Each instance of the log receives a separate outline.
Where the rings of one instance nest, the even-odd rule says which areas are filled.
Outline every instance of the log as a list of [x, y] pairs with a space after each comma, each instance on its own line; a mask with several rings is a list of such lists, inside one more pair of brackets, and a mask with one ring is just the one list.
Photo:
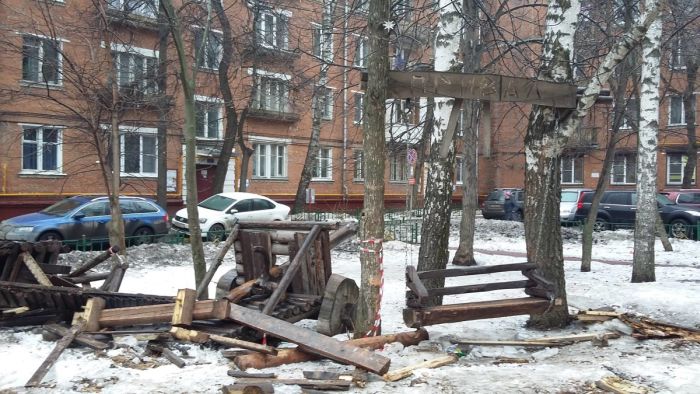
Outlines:
[[[250, 354], [234, 358], [234, 363], [239, 369], [244, 370], [250, 368], [261, 369], [274, 367], [287, 364], [317, 360], [322, 358], [321, 356], [303, 351], [299, 348], [292, 349], [278, 349], [278, 353], [275, 357], [261, 354]], [[416, 345], [422, 341], [429, 339], [428, 332], [424, 329], [420, 329], [415, 331], [364, 338], [347, 341], [349, 343], [359, 347], [374, 349], [379, 349], [389, 343], [399, 342], [406, 346]]]
[[120, 249], [118, 245], [112, 246], [106, 251], [95, 257], [91, 260], [87, 262], [68, 274], [69, 277], [75, 277], [85, 273], [92, 268], [93, 268], [109, 258], [113, 254], [119, 253]]
[[214, 275], [222, 263], [225, 256], [228, 252], [238, 236], [240, 226], [237, 224], [238, 219], [233, 219], [236, 221], [230, 233], [208, 269], [201, 283], [197, 286], [196, 293], [197, 299], [201, 299], [206, 291]]
[[61, 354], [72, 342], [75, 338], [84, 328], [84, 323], [79, 323], [81, 324], [74, 325], [69, 329], [67, 335], [63, 336], [56, 344], [53, 350], [49, 354], [25, 385], [25, 387], [37, 387]]
[[446, 365], [451, 364], [457, 361], [457, 357], [453, 355], [446, 356], [440, 357], [434, 359], [425, 361], [420, 363], [397, 369], [398, 370], [391, 371], [382, 376], [384, 380], [390, 382], [394, 382], [404, 378], [412, 375], [414, 370], [422, 368], [435, 368]]
[[105, 280], [109, 276], [110, 272], [101, 272], [99, 273], [89, 274], [78, 276], [67, 278], [72, 282], [76, 284], [88, 283], [94, 281]]
[[[236, 287], [230, 291], [228, 295], [223, 298], [233, 303], [238, 303], [242, 299], [248, 296], [255, 286], [262, 283], [261, 278], [255, 278], [257, 279], [252, 279]], [[271, 278], [275, 279], [279, 277], [283, 274], [286, 266], [274, 266], [270, 268], [269, 275]]]
[[[307, 329], [300, 327], [288, 322], [271, 317], [264, 313], [256, 312], [235, 304], [229, 304], [229, 319], [267, 334], [296, 344], [309, 351], [331, 359], [344, 364], [349, 364], [364, 368], [371, 372], [381, 375], [388, 371], [391, 360], [386, 357], [348, 343], [344, 343]], [[270, 305], [268, 300], [266, 308]]]
[[537, 265], [534, 263], [515, 263], [511, 264], [507, 264], [484, 266], [479, 266], [460, 268], [456, 268], [424, 271], [418, 272], [418, 277], [422, 279], [431, 279], [449, 277], [472, 275], [496, 273], [498, 272], [519, 271], [524, 271], [536, 269]]
[[337, 230], [334, 231], [329, 234], [329, 239], [330, 249], [332, 249], [355, 235], [357, 231], [358, 225], [356, 222], [350, 222], [343, 225]]
[[509, 289], [523, 289], [529, 287], [533, 287], [537, 284], [531, 280], [520, 280], [518, 281], [513, 281], [489, 283], [449, 287], [437, 288], [428, 290], [429, 297], [471, 293], [480, 292]]

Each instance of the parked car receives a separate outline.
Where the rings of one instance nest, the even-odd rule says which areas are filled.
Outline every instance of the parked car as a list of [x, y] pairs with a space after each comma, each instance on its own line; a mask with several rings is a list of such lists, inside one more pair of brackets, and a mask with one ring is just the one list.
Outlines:
[[[636, 215], [636, 202], [637, 196], [636, 191], [629, 191], [615, 190], [613, 191], [605, 191], [602, 197], [594, 227], [595, 231], [614, 229], [620, 227], [634, 227]], [[680, 238], [690, 238], [695, 239], [697, 235], [695, 230], [700, 222], [700, 210], [690, 207], [676, 204], [660, 193], [657, 196], [657, 203], [662, 221], [672, 236]], [[588, 214], [594, 192], [585, 192], [580, 197], [576, 213], [575, 220], [584, 221]]]
[[591, 192], [591, 189], [581, 188], [567, 188], [561, 190], [560, 209], [560, 223], [565, 225], [575, 224], [579, 222], [575, 218], [578, 205], [579, 199], [584, 192]]
[[522, 221], [523, 215], [524, 190], [513, 188], [497, 188], [490, 193], [482, 205], [482, 216], [486, 219], [505, 219], [505, 213], [504, 206], [507, 192], [511, 194], [511, 199], [514, 204], [511, 220]]
[[700, 208], [700, 189], [681, 189], [679, 190], [667, 190], [662, 193], [672, 201], [680, 205], [689, 206], [697, 208]]
[[[108, 239], [107, 223], [111, 220], [110, 206], [108, 197], [74, 196], [62, 200], [40, 211], [11, 218], [0, 223], [0, 239], [20, 241], [63, 240], [75, 240], [85, 238], [89, 240]], [[167, 212], [156, 203], [148, 198], [121, 196], [119, 202], [125, 224], [125, 237], [138, 237], [135, 241], [139, 243], [150, 241], [154, 236], [165, 235], [169, 230], [169, 220]]]
[[[199, 222], [203, 237], [209, 240], [219, 239], [223, 238], [224, 233], [230, 230], [236, 217], [240, 222], [261, 221], [279, 221], [286, 220], [290, 211], [290, 207], [276, 202], [262, 195], [242, 192], [230, 192], [216, 194], [202, 201], [198, 205]], [[189, 234], [187, 208], [178, 211], [172, 221], [172, 229]]]

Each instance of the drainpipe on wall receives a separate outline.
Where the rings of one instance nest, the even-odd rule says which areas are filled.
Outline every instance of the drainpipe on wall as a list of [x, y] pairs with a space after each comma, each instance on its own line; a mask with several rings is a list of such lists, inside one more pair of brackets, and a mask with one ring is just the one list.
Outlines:
[[347, 58], [348, 54], [348, 26], [349, 2], [345, 2], [344, 7], [344, 12], [345, 16], [343, 24], [343, 105], [343, 135], [342, 158], [341, 180], [342, 196], [343, 202], [347, 202], [348, 196], [348, 188], [346, 182], [347, 158], [348, 120], [347, 122], [348, 112], [348, 105], [347, 101], [348, 97], [348, 62]]

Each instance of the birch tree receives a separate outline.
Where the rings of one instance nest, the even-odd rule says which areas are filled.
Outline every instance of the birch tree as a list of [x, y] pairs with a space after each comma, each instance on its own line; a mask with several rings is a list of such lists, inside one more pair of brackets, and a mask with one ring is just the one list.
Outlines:
[[371, 50], [367, 59], [368, 82], [365, 97], [364, 112], [367, 116], [363, 128], [363, 151], [366, 156], [365, 163], [364, 203], [359, 234], [361, 242], [360, 262], [361, 266], [361, 283], [354, 336], [359, 337], [379, 335], [381, 331], [381, 317], [380, 313], [381, 293], [383, 285], [382, 264], [384, 225], [384, 176], [386, 151], [385, 142], [385, 120], [389, 64], [388, 49], [389, 29], [384, 28], [389, 19], [390, 0], [369, 0], [368, 27], [369, 43]]
[[643, 58], [641, 77], [640, 102], [640, 123], [638, 139], [637, 178], [637, 196], [633, 259], [632, 282], [646, 282], [655, 281], [654, 256], [655, 233], [657, 214], [656, 188], [657, 174], [657, 158], [659, 121], [659, 92], [662, 24], [660, 17], [650, 25], [642, 42]]
[[[449, 258], [448, 246], [451, 209], [450, 201], [452, 196], [455, 155], [451, 140], [448, 140], [449, 150], [440, 154], [444, 139], [449, 138], [447, 127], [455, 99], [443, 97], [435, 97], [434, 120], [430, 144], [430, 153], [427, 165], [428, 170], [424, 211], [425, 215], [421, 230], [421, 241], [418, 260], [418, 271], [445, 268]], [[437, 33], [434, 46], [435, 56], [434, 67], [435, 71], [460, 71], [462, 67], [460, 55], [461, 31], [461, 3], [450, 0], [440, 0]], [[425, 280], [426, 288], [443, 287], [445, 278]], [[441, 299], [437, 298], [431, 301], [437, 304], [441, 303]]]
[[[660, 0], [646, 0], [644, 13], [632, 30], [626, 33], [604, 58], [595, 74], [589, 81], [576, 109], [567, 113], [551, 107], [533, 105], [525, 139], [526, 170], [525, 229], [528, 261], [536, 263], [540, 272], [555, 285], [555, 297], [558, 301], [542, 315], [532, 315], [529, 324], [542, 327], [555, 327], [567, 325], [569, 319], [564, 276], [562, 243], [559, 222], [560, 178], [559, 158], [569, 138], [593, 106], [602, 88], [610, 77], [615, 66], [621, 62], [635, 45], [639, 43], [648, 28], [658, 15]], [[565, 82], [573, 80], [571, 64], [574, 34], [580, 8], [580, 1], [552, 0], [548, 5], [541, 63], [537, 78], [557, 82]]]

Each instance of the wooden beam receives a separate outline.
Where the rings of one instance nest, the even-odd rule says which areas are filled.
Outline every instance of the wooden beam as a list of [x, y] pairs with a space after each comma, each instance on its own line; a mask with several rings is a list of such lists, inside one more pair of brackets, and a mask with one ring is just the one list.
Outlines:
[[69, 277], [75, 277], [85, 273], [92, 268], [93, 268], [109, 258], [112, 255], [118, 253], [120, 249], [118, 245], [115, 245], [110, 247], [107, 251], [103, 252], [89, 261], [77, 268], [73, 271], [68, 274]]
[[271, 346], [264, 345], [251, 342], [209, 333], [201, 331], [189, 330], [178, 327], [173, 327], [170, 331], [171, 335], [177, 339], [186, 340], [198, 343], [203, 343], [209, 340], [228, 346], [241, 348], [258, 352], [264, 354], [277, 355], [277, 349]]
[[225, 256], [235, 241], [237, 239], [240, 227], [237, 222], [233, 227], [231, 232], [214, 259], [206, 273], [201, 283], [197, 286], [196, 293], [197, 299], [201, 299], [208, 288], [208, 286], [216, 272], [222, 263]]
[[84, 328], [84, 322], [71, 327], [66, 335], [61, 338], [56, 344], [53, 350], [49, 354], [25, 385], [25, 387], [38, 387], [45, 376], [61, 354]]
[[439, 296], [461, 294], [498, 290], [511, 289], [518, 289], [535, 286], [536, 282], [529, 280], [520, 280], [518, 281], [513, 281], [490, 283], [449, 287], [437, 288], [428, 290], [428, 294], [430, 297], [435, 296]]
[[230, 304], [229, 318], [239, 323], [271, 335], [297, 344], [306, 350], [345, 364], [350, 364], [361, 367], [378, 374], [383, 374], [388, 370], [391, 360], [368, 350], [351, 345], [300, 327], [282, 320], [277, 319], [235, 304]]
[[[110, 347], [107, 343], [97, 340], [91, 337], [85, 333], [80, 333], [75, 337], [74, 341], [78, 343], [96, 350], [104, 350]], [[42, 327], [42, 328], [47, 331], [58, 336], [63, 337], [69, 334], [69, 329], [61, 325], [55, 324], [49, 324]]]
[[439, 278], [484, 274], [513, 271], [525, 271], [538, 268], [535, 263], [514, 263], [512, 264], [507, 264], [483, 266], [479, 266], [460, 268], [444, 269], [438, 270], [422, 271], [418, 272], [418, 277], [422, 279], [432, 279]]
[[533, 297], [467, 303], [452, 305], [444, 305], [418, 309], [410, 308], [404, 309], [403, 314], [405, 324], [414, 328], [438, 324], [483, 319], [530, 314], [542, 313], [550, 306], [550, 302], [544, 299]]
[[[103, 311], [99, 319], [99, 323], [101, 327], [108, 327], [160, 323], [170, 322], [172, 318], [175, 304], [161, 304], [136, 307], [131, 307], [107, 309]], [[228, 310], [228, 301], [224, 300], [207, 300], [195, 302], [193, 313], [193, 320], [222, 319], [226, 318]]]
[[337, 230], [340, 226], [339, 222], [324, 222], [302, 221], [275, 221], [273, 222], [240, 222], [240, 229], [263, 229], [286, 230], [303, 230], [310, 231], [313, 227], [318, 226], [325, 230]]
[[39, 266], [38, 264], [32, 256], [32, 255], [27, 252], [23, 252], [21, 255], [24, 263], [27, 267], [38, 283], [44, 286], [53, 286], [52, 282]]
[[171, 323], [173, 325], [188, 325], [192, 323], [193, 317], [194, 306], [197, 296], [196, 290], [190, 289], [179, 289], [176, 298]]
[[457, 361], [457, 357], [453, 355], [446, 356], [440, 357], [398, 369], [387, 373], [383, 376], [384, 380], [390, 382], [394, 382], [409, 376], [412, 375], [414, 370], [422, 368], [435, 368], [446, 365], [451, 364]]
[[418, 300], [418, 304], [423, 306], [428, 297], [428, 292], [421, 280], [418, 276], [415, 266], [409, 265], [406, 268], [406, 284], [409, 289], [417, 296]]
[[106, 304], [105, 299], [98, 297], [94, 297], [87, 300], [86, 305], [82, 314], [82, 318], [85, 322], [85, 331], [96, 331], [100, 329], [99, 318]]
[[340, 379], [334, 380], [322, 380], [300, 379], [269, 379], [247, 378], [240, 378], [236, 380], [236, 384], [252, 384], [265, 383], [289, 385], [298, 385], [303, 388], [310, 388], [322, 390], [349, 390], [351, 383], [350, 381]]

